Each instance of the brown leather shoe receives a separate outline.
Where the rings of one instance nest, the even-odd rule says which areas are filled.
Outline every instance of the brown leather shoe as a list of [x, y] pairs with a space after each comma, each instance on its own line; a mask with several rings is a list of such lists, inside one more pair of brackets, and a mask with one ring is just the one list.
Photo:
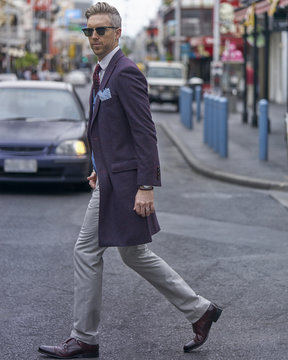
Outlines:
[[212, 325], [212, 322], [216, 322], [219, 318], [222, 312], [222, 309], [216, 305], [212, 304], [211, 303], [208, 309], [204, 314], [196, 323], [192, 324], [193, 330], [194, 334], [195, 332], [195, 337], [188, 343], [184, 345], [184, 352], [188, 353], [198, 348], [205, 343], [208, 337], [210, 329]]
[[56, 346], [40, 346], [38, 350], [40, 353], [50, 357], [61, 359], [84, 358], [99, 358], [99, 345], [90, 345], [83, 342], [74, 338], [68, 338], [63, 344]]

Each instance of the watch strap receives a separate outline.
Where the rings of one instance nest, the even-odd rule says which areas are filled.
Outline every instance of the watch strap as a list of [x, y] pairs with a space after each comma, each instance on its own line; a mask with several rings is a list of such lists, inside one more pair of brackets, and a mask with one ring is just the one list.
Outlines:
[[139, 188], [141, 190], [153, 190], [153, 186], [149, 185], [140, 185]]

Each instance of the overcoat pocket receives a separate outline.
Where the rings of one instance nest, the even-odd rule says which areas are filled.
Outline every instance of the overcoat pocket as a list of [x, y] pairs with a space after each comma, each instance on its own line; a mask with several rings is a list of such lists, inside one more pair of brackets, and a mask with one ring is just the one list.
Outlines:
[[133, 170], [137, 169], [137, 160], [135, 159], [130, 159], [132, 160], [127, 160], [119, 162], [113, 163], [112, 164], [112, 172], [115, 173], [125, 171]]

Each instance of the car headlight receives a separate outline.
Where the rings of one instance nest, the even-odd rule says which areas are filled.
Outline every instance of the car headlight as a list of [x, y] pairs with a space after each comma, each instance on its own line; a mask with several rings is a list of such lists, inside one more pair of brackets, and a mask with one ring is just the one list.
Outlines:
[[74, 155], [79, 156], [87, 154], [87, 151], [85, 143], [81, 140], [68, 140], [61, 143], [56, 147], [56, 151], [55, 151], [57, 155]]

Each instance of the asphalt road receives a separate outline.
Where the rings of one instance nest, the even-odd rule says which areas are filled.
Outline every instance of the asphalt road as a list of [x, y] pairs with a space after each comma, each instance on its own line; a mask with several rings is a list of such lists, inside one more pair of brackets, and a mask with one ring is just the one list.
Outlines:
[[[107, 249], [104, 258], [104, 283], [100, 351], [102, 360], [185, 360], [189, 359], [210, 360], [286, 360], [288, 347], [287, 308], [288, 289], [287, 282], [288, 273], [287, 266], [288, 234], [287, 209], [269, 193], [222, 183], [199, 176], [192, 172], [176, 149], [159, 128], [158, 135], [162, 172], [163, 186], [156, 190], [156, 206], [162, 231], [154, 237], [154, 241], [150, 247], [184, 277], [196, 292], [224, 307], [224, 311], [219, 321], [213, 326], [209, 340], [203, 347], [192, 354], [183, 354], [182, 345], [192, 337], [191, 325], [155, 289], [122, 263], [115, 248]], [[68, 337], [71, 329], [73, 297], [73, 265], [72, 252], [84, 215], [90, 194], [61, 186], [31, 186], [18, 185], [0, 187], [0, 269], [1, 277], [0, 306], [0, 328], [1, 360], [38, 360], [46, 358], [37, 353], [38, 344], [56, 344]], [[172, 115], [171, 111], [160, 107], [152, 113], [155, 121]]]

